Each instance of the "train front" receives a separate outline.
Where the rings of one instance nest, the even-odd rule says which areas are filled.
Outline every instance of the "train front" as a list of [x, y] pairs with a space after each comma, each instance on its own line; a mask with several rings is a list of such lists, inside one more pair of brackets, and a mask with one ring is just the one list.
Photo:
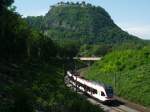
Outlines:
[[114, 95], [113, 88], [111, 86], [107, 86], [105, 87], [106, 97], [105, 96], [106, 100], [105, 102], [110, 102], [114, 100]]

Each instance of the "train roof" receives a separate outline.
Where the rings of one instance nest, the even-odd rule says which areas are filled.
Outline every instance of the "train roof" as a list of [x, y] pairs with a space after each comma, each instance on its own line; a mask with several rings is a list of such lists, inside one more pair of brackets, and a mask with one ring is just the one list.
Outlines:
[[110, 85], [99, 82], [90, 80], [90, 82], [92, 82], [94, 84], [98, 86], [101, 86], [105, 88], [106, 89], [112, 88], [112, 86]]
[[107, 84], [105, 84], [101, 82], [90, 80], [89, 80], [84, 77], [79, 75], [78, 77], [87, 81], [88, 81], [97, 86], [101, 86], [107, 89], [110, 88], [112, 88], [112, 86]]
[[79, 76], [81, 75], [77, 72], [71, 71], [71, 73], [72, 73], [79, 78], [83, 79], [88, 82], [90, 82], [96, 86], [100, 86], [104, 88], [105, 89], [112, 89], [112, 86], [107, 84], [105, 84], [101, 82], [89, 80], [82, 76]]

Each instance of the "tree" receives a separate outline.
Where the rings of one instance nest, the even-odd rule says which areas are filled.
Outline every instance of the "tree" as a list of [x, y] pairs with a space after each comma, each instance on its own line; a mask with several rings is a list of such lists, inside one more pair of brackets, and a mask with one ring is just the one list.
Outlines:
[[78, 2], [76, 2], [76, 5], [80, 5], [80, 3]]
[[83, 0], [81, 4], [84, 6], [86, 5], [86, 2], [84, 1]]
[[1, 0], [0, 3], [0, 9], [5, 8], [11, 5], [14, 1], [15, 0]]
[[91, 7], [93, 6], [89, 3], [87, 3], [87, 7]]

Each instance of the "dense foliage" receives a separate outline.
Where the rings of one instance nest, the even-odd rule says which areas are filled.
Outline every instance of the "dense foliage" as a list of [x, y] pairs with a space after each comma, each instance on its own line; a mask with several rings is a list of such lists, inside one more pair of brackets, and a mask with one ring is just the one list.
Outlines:
[[[36, 29], [36, 30], [29, 27], [27, 23], [22, 19], [20, 15], [8, 8], [13, 1], [14, 0], [1, 0], [0, 3], [0, 18], [1, 23], [0, 28], [0, 112], [35, 112], [39, 111], [46, 112], [88, 112], [86, 111], [93, 112], [102, 112], [97, 106], [93, 106], [82, 97], [78, 96], [77, 94], [70, 91], [64, 84], [64, 71], [63, 67], [68, 64], [64, 63], [63, 60], [57, 60], [55, 59], [63, 55], [65, 51], [70, 53], [70, 49], [68, 50], [66, 49], [67, 47], [62, 48], [62, 46], [58, 46], [48, 37], [44, 35]], [[72, 51], [72, 55], [74, 55], [74, 51]]]
[[32, 26], [32, 28], [43, 31], [44, 30], [43, 27], [43, 23], [44, 17], [42, 16], [33, 17], [35, 16], [31, 17], [33, 16], [26, 18], [27, 23], [31, 26]]
[[88, 56], [86, 57], [95, 56], [103, 56], [107, 54], [109, 52], [111, 52], [112, 48], [112, 46], [103, 44], [97, 45], [99, 44], [91, 45], [85, 44], [80, 47], [80, 52], [79, 50], [78, 56]]
[[11, 5], [14, 1], [15, 0], [1, 0], [0, 3], [0, 9], [4, 9]]
[[[1, 22], [0, 31], [0, 48], [1, 56], [0, 54], [1, 59], [6, 59], [10, 61], [19, 61], [24, 60], [22, 61], [33, 59], [42, 59], [46, 61], [49, 57], [56, 56], [56, 47], [50, 38], [49, 38], [38, 32], [37, 31], [30, 28], [29, 27], [26, 22], [22, 20], [20, 16], [18, 14], [11, 11], [5, 9], [5, 10], [1, 12], [0, 21], [3, 21]], [[53, 50], [51, 49], [52, 47], [53, 49]]]
[[62, 67], [63, 66], [63, 62], [59, 61], [49, 61], [50, 63], [49, 64], [44, 62], [45, 63], [34, 62], [17, 64], [4, 62], [2, 63], [0, 68], [1, 72], [0, 78], [1, 76], [0, 85], [1, 91], [0, 96], [1, 100], [0, 105], [0, 111], [3, 112], [34, 112], [38, 110], [38, 111], [49, 112], [49, 111], [54, 112], [88, 112], [101, 112], [101, 110], [96, 106], [92, 105], [82, 97], [77, 95], [76, 93], [70, 91], [70, 89], [65, 87], [64, 82], [64, 75]]
[[96, 63], [85, 73], [87, 78], [99, 81], [105, 83], [113, 85], [114, 89], [115, 87], [116, 94], [130, 100], [141, 104], [146, 106], [150, 106], [150, 95], [149, 97], [150, 91], [150, 87], [149, 89], [150, 81], [150, 69], [149, 71], [150, 63], [150, 48], [149, 46], [145, 46], [147, 47], [137, 49], [119, 50], [114, 51], [111, 53], [107, 55], [100, 61]]

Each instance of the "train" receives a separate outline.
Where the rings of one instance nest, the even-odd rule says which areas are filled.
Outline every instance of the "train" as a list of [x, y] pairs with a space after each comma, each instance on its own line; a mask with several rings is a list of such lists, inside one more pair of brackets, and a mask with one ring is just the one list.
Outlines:
[[114, 100], [114, 95], [112, 86], [101, 83], [96, 82], [89, 80], [88, 80], [83, 77], [82, 77], [78, 74], [74, 72], [74, 73], [70, 71], [67, 71], [67, 75], [66, 75], [68, 79], [68, 82], [73, 85], [78, 89], [94, 98], [100, 100], [102, 102], [110, 102]]

